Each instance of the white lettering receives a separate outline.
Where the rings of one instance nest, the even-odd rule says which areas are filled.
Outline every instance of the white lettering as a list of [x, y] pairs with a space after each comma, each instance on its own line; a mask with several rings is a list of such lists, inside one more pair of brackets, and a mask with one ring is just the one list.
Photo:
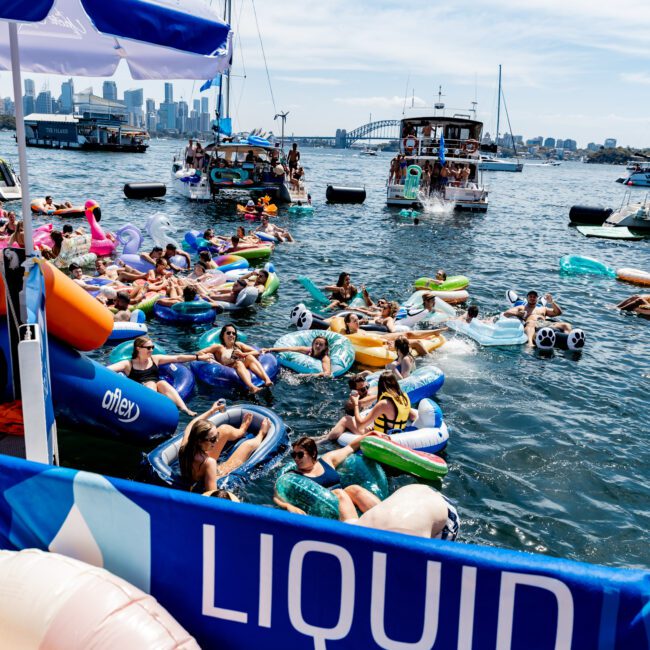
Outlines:
[[437, 635], [440, 598], [440, 579], [441, 563], [437, 562], [427, 561], [426, 588], [424, 600], [424, 620], [421, 638], [416, 642], [406, 642], [390, 639], [386, 634], [384, 625], [385, 613], [386, 557], [385, 553], [373, 552], [373, 559], [371, 601], [371, 627], [373, 638], [379, 646], [388, 650], [429, 650], [435, 642]]
[[477, 569], [474, 567], [463, 566], [461, 581], [461, 593], [458, 634], [458, 650], [472, 650], [475, 598]]
[[555, 650], [561, 650], [571, 647], [572, 639], [574, 612], [573, 600], [570, 590], [564, 583], [557, 579], [544, 576], [517, 573], [503, 571], [501, 580], [496, 647], [506, 650], [511, 648], [516, 585], [522, 585], [544, 589], [551, 592], [556, 597], [558, 614], [556, 631]]
[[203, 524], [203, 554], [202, 599], [202, 613], [203, 615], [246, 624], [248, 621], [248, 613], [214, 606], [215, 596], [215, 527], [211, 525]]
[[[297, 631], [305, 635], [313, 637], [315, 650], [326, 650], [326, 641], [343, 639], [348, 633], [351, 627], [354, 614], [355, 576], [354, 562], [349, 552], [338, 545], [322, 542], [309, 540], [300, 542], [294, 546], [290, 557], [288, 587], [288, 600], [289, 616], [292, 624]], [[324, 628], [312, 625], [306, 622], [302, 615], [302, 572], [304, 557], [311, 552], [326, 554], [335, 557], [339, 562], [341, 569], [341, 593], [339, 603], [339, 617], [336, 625], [331, 628]], [[332, 610], [337, 605], [332, 601]]]
[[129, 423], [135, 421], [139, 416], [139, 406], [134, 402], [122, 397], [121, 389], [116, 388], [114, 392], [109, 390], [106, 391], [103, 397], [101, 407], [107, 410], [112, 411], [117, 415], [119, 420], [125, 423]]
[[258, 625], [262, 627], [271, 628], [272, 601], [273, 560], [273, 536], [268, 534], [260, 534], [260, 577], [259, 600]]

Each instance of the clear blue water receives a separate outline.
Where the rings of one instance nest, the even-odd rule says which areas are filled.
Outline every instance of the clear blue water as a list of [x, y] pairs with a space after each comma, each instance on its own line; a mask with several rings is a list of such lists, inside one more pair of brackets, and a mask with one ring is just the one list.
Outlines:
[[[373, 296], [408, 297], [413, 280], [441, 268], [471, 276], [470, 295], [486, 315], [504, 309], [506, 289], [551, 291], [564, 310], [565, 319], [587, 331], [588, 343], [582, 355], [558, 352], [546, 359], [525, 348], [484, 348], [450, 334], [449, 343], [426, 362], [441, 366], [448, 379], [437, 397], [452, 432], [446, 456], [451, 471], [438, 487], [457, 504], [463, 520], [462, 541], [536, 552], [616, 566], [649, 567], [650, 491], [646, 474], [650, 461], [646, 415], [650, 385], [648, 321], [615, 312], [612, 305], [635, 292], [635, 287], [595, 276], [568, 277], [558, 274], [558, 257], [571, 253], [592, 256], [616, 267], [629, 266], [650, 270], [650, 243], [586, 239], [567, 225], [568, 208], [575, 203], [617, 206], [625, 189], [614, 182], [623, 168], [566, 163], [556, 168], [527, 166], [521, 174], [489, 173], [490, 210], [484, 215], [457, 214], [425, 217], [420, 227], [407, 226], [384, 202], [384, 184], [390, 154], [367, 159], [349, 151], [305, 150], [302, 154], [316, 208], [313, 216], [280, 216], [279, 222], [290, 227], [299, 243], [279, 247], [273, 258], [282, 283], [275, 303], [235, 320], [255, 344], [268, 345], [288, 330], [288, 312], [307, 296], [293, 278], [304, 273], [319, 283], [334, 281], [341, 269], [352, 272], [354, 283], [366, 282]], [[102, 206], [104, 226], [113, 230], [128, 222], [142, 226], [148, 216], [159, 209], [170, 216], [180, 242], [186, 229], [214, 226], [218, 232], [231, 233], [241, 222], [230, 203], [194, 205], [170, 192], [164, 200], [136, 202], [124, 199], [121, 188], [126, 181], [169, 180], [171, 155], [184, 143], [177, 141], [153, 141], [149, 152], [143, 155], [29, 150], [32, 193], [80, 201], [94, 197]], [[319, 435], [337, 420], [346, 391], [344, 380], [302, 379], [285, 372], [267, 401], [299, 435]], [[87, 432], [62, 432], [60, 444], [64, 464], [133, 478], [143, 450], [128, 443], [98, 439]], [[193, 351], [204, 328], [177, 329], [150, 322], [151, 335], [170, 351]], [[363, 206], [328, 206], [323, 199], [327, 183], [365, 185], [369, 196]], [[261, 478], [246, 490], [245, 498], [258, 503], [271, 504], [273, 475]], [[215, 396], [202, 386], [189, 403], [196, 411], [208, 406]], [[15, 143], [2, 133], [0, 152], [15, 161]], [[93, 354], [103, 361], [108, 349]], [[394, 484], [411, 480], [401, 476]]]

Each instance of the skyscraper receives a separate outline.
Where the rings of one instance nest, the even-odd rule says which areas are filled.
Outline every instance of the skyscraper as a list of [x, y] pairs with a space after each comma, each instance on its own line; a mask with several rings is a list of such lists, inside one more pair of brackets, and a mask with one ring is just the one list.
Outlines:
[[200, 100], [198, 99], [194, 99], [193, 102], [193, 111], [199, 113], [200, 111]]
[[180, 133], [185, 133], [187, 129], [187, 121], [189, 113], [189, 108], [186, 102], [181, 100], [178, 104], [178, 107], [176, 121], [177, 122], [176, 127]]
[[146, 113], [148, 114], [155, 113], [156, 108], [155, 107], [155, 100], [150, 98], [149, 97], [146, 101]]
[[201, 98], [201, 113], [209, 113], [209, 97], [206, 96]]
[[52, 100], [51, 93], [48, 89], [44, 91], [40, 92], [36, 99], [35, 104], [35, 112], [40, 113], [49, 114], [53, 112], [52, 107]]
[[23, 111], [25, 116], [29, 115], [35, 112], [35, 99], [33, 95], [29, 95], [25, 94], [22, 99], [23, 103]]
[[61, 96], [60, 100], [62, 113], [70, 114], [74, 112], [74, 83], [72, 78], [69, 79], [61, 84]]
[[165, 82], [164, 87], [165, 103], [171, 104], [174, 100], [173, 99], [173, 84], [170, 82]]
[[112, 81], [103, 81], [103, 91], [102, 95], [104, 99], [108, 99], [110, 100], [117, 101], [117, 87], [116, 82]]
[[35, 84], [33, 80], [31, 79], [25, 79], [24, 81], [25, 95], [28, 96], [35, 97]]
[[124, 92], [124, 102], [127, 108], [127, 111], [129, 115], [129, 122], [136, 126], [142, 126], [144, 122], [143, 109], [142, 111], [143, 101], [143, 88], [133, 89]]

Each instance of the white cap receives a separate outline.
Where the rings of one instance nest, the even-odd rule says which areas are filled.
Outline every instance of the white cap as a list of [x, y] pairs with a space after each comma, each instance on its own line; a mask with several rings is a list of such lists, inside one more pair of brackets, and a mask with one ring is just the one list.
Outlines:
[[255, 207], [255, 204], [253, 200], [249, 200], [246, 205], [246, 207]]

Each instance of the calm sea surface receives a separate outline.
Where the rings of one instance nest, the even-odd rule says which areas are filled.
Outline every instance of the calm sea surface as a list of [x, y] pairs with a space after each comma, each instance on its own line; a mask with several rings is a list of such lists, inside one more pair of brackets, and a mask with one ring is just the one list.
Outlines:
[[[439, 488], [456, 503], [462, 518], [462, 541], [536, 552], [615, 566], [650, 567], [650, 484], [648, 477], [650, 454], [647, 414], [650, 379], [650, 322], [614, 311], [614, 304], [635, 292], [634, 287], [596, 276], [565, 277], [558, 273], [558, 258], [569, 253], [591, 256], [616, 267], [629, 266], [650, 270], [650, 243], [587, 239], [566, 225], [569, 207], [574, 204], [618, 206], [625, 190], [614, 182], [624, 168], [566, 163], [558, 167], [525, 166], [523, 174], [487, 173], [491, 204], [486, 214], [425, 215], [419, 227], [407, 226], [385, 203], [385, 181], [390, 153], [368, 159], [350, 151], [303, 150], [303, 159], [316, 209], [311, 217], [280, 216], [279, 223], [290, 227], [299, 243], [279, 247], [273, 258], [282, 283], [275, 303], [235, 320], [254, 344], [269, 345], [287, 331], [290, 307], [308, 297], [293, 278], [304, 273], [319, 283], [333, 283], [341, 270], [350, 271], [356, 284], [366, 282], [372, 295], [406, 299], [414, 279], [443, 267], [450, 273], [471, 277], [470, 296], [486, 315], [504, 309], [506, 289], [550, 291], [564, 310], [564, 318], [587, 332], [588, 344], [581, 354], [557, 352], [547, 359], [523, 347], [487, 349], [452, 334], [449, 343], [426, 361], [442, 367], [447, 381], [437, 397], [452, 433], [446, 455], [451, 470]], [[142, 227], [150, 214], [160, 210], [169, 216], [180, 242], [187, 229], [214, 226], [218, 232], [232, 234], [241, 223], [231, 203], [191, 204], [170, 190], [164, 200], [130, 201], [123, 198], [122, 185], [130, 181], [169, 181], [171, 156], [184, 142], [155, 140], [145, 155], [29, 150], [30, 182], [33, 197], [49, 193], [77, 204], [91, 197], [101, 202], [104, 227], [114, 231], [129, 221]], [[284, 371], [271, 396], [263, 399], [294, 429], [294, 435], [319, 435], [337, 420], [346, 391], [345, 380], [301, 379]], [[63, 464], [130, 478], [134, 477], [144, 448], [64, 430], [59, 440]], [[181, 329], [150, 322], [150, 334], [170, 352], [193, 351], [204, 328]], [[326, 184], [365, 185], [369, 196], [362, 206], [325, 205]], [[271, 504], [273, 478], [270, 474], [247, 488], [244, 498], [262, 504]], [[200, 411], [215, 399], [208, 389], [199, 386], [189, 405]], [[0, 154], [16, 161], [16, 145], [7, 133], [0, 135]], [[107, 360], [108, 348], [92, 353], [99, 361]], [[412, 479], [391, 479], [396, 486]]]

